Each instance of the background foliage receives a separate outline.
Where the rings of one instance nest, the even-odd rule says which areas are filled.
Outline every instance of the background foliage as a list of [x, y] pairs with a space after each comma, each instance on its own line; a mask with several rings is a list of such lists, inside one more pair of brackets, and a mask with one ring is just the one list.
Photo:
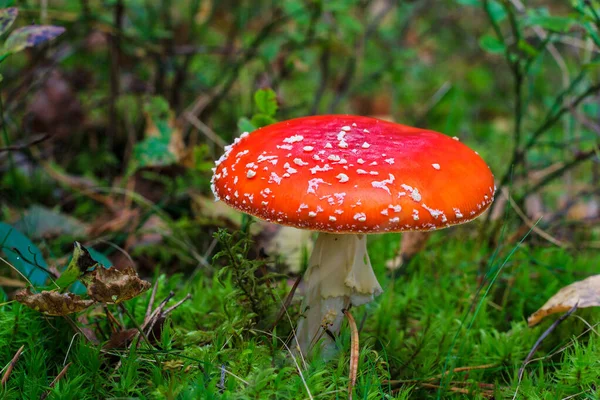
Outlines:
[[[333, 363], [294, 364], [285, 347], [299, 300], [289, 303], [289, 319], [278, 314], [296, 277], [303, 273], [308, 236], [258, 222], [212, 203], [209, 184], [213, 162], [239, 134], [276, 121], [310, 114], [349, 113], [376, 116], [457, 136], [481, 154], [497, 177], [498, 192], [492, 209], [475, 223], [434, 233], [425, 249], [394, 275], [385, 266], [397, 254], [400, 235], [371, 235], [369, 247], [375, 271], [386, 292], [373, 303], [353, 312], [361, 325], [361, 361], [355, 396], [362, 398], [476, 398], [492, 394], [499, 398], [598, 398], [599, 352], [596, 309], [579, 310], [550, 334], [519, 378], [523, 361], [550, 321], [530, 329], [525, 320], [561, 287], [597, 272], [599, 239], [600, 119], [600, 3], [595, 0], [550, 1], [490, 0], [431, 1], [299, 0], [269, 1], [155, 0], [0, 0], [0, 8], [17, 7], [0, 15], [2, 49], [0, 183], [0, 368], [6, 366], [21, 346], [25, 349], [0, 395], [6, 398], [62, 398], [346, 398], [350, 336], [346, 328], [339, 340], [342, 351]], [[15, 290], [24, 285], [24, 275], [35, 285], [44, 285], [68, 265], [75, 240], [85, 243], [95, 261], [107, 266], [133, 265], [141, 276], [158, 284], [155, 304], [149, 291], [119, 307], [98, 308], [75, 317], [44, 317], [13, 300]], [[165, 298], [185, 302], [161, 319], [149, 345], [132, 346], [125, 333], [143, 321], [148, 304], [155, 307]], [[52, 386], [53, 379], [70, 363], [67, 373]]]

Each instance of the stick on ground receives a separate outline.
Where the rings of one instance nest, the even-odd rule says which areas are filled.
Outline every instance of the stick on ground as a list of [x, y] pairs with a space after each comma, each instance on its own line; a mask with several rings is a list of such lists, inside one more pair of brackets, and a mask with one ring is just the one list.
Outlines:
[[24, 349], [24, 345], [17, 350], [17, 351], [12, 359], [8, 365], [0, 383], [3, 387], [5, 386], [10, 376], [15, 365]]
[[352, 400], [352, 394], [356, 381], [359, 358], [359, 336], [358, 331], [355, 320], [348, 310], [343, 310], [344, 313], [348, 320], [349, 325], [351, 330], [351, 351], [349, 373], [348, 399]]

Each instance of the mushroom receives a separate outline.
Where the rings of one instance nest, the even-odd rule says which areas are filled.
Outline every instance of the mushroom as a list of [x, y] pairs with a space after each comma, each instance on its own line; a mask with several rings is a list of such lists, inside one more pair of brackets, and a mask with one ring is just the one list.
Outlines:
[[367, 234], [409, 231], [429, 231], [467, 222], [482, 214], [492, 202], [496, 190], [490, 169], [478, 154], [454, 138], [429, 130], [411, 127], [373, 118], [348, 115], [324, 115], [297, 118], [277, 123], [240, 135], [217, 162], [211, 184], [216, 200], [222, 200], [231, 207], [270, 222], [319, 232], [305, 275], [306, 292], [302, 305], [303, 316], [299, 320], [296, 333], [296, 346], [305, 354], [322, 338], [325, 345], [332, 342], [328, 335], [324, 335], [324, 326], [334, 335], [338, 333], [343, 319], [343, 309], [372, 302], [383, 291], [374, 273], [367, 250]]

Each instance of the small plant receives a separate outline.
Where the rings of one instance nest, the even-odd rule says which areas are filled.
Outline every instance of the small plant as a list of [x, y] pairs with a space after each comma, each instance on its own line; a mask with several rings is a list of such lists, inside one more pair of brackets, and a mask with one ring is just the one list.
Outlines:
[[276, 123], [275, 115], [279, 107], [276, 94], [272, 89], [266, 88], [258, 90], [254, 94], [254, 104], [257, 110], [253, 115], [250, 120], [245, 117], [240, 118], [238, 122], [238, 127], [241, 132], [251, 132], [261, 127]]
[[[75, 242], [73, 257], [69, 265], [57, 280], [53, 283], [55, 287], [45, 288], [38, 293], [33, 293], [30, 286], [15, 295], [16, 300], [29, 307], [47, 315], [56, 316], [63, 316], [82, 311], [96, 304], [119, 304], [135, 297], [149, 289], [150, 283], [140, 279], [131, 267], [121, 270], [114, 267], [108, 269], [101, 266], [92, 259], [87, 249], [77, 242]], [[87, 288], [87, 298], [83, 298], [73, 293], [66, 292], [67, 288], [78, 280], [80, 280]]]
[[232, 234], [224, 229], [219, 229], [214, 235], [223, 250], [214, 255], [213, 261], [215, 265], [221, 264], [217, 277], [222, 283], [229, 275], [235, 288], [230, 296], [245, 312], [251, 326], [257, 325], [263, 326], [269, 321], [277, 300], [271, 283], [283, 275], [268, 272], [266, 261], [259, 259], [249, 259], [249, 253], [255, 246], [246, 233], [238, 231]]
[[[29, 25], [14, 30], [5, 41], [0, 53], [0, 62], [10, 55], [20, 52], [28, 48], [38, 46], [53, 39], [62, 34], [66, 29], [62, 27], [43, 25]], [[6, 33], [15, 21], [18, 15], [18, 10], [15, 6], [10, 8], [0, 9], [0, 35]]]

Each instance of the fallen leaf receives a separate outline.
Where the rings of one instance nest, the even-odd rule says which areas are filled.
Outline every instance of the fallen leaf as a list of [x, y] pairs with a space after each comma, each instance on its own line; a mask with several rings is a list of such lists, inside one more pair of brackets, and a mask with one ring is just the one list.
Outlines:
[[135, 297], [147, 290], [152, 285], [148, 282], [140, 279], [133, 268], [129, 266], [124, 269], [120, 270], [114, 267], [107, 269], [102, 267], [98, 267], [85, 278], [88, 289], [88, 295], [94, 300], [108, 304], [117, 304]]
[[147, 126], [144, 139], [135, 145], [134, 150], [134, 157], [140, 167], [155, 167], [166, 166], [179, 163], [185, 156], [187, 152], [182, 133], [181, 128], [177, 123], [173, 110], [170, 109], [167, 101], [163, 98], [159, 96], [155, 96], [148, 99], [144, 107], [144, 113]]
[[0, 10], [0, 35], [6, 32], [14, 22], [18, 15], [18, 9], [15, 7], [11, 7]]
[[75, 240], [74, 245], [73, 256], [66, 269], [61, 274], [56, 281], [55, 284], [62, 290], [67, 288], [76, 281], [91, 267], [98, 264], [91, 256], [88, 250], [78, 242]]
[[528, 318], [528, 326], [532, 327], [539, 323], [545, 317], [552, 314], [565, 312], [571, 309], [576, 303], [578, 308], [583, 308], [600, 306], [600, 275], [594, 275], [583, 280], [575, 282], [561, 289], [553, 296], [537, 311]]
[[63, 316], [81, 311], [91, 306], [95, 302], [92, 300], [86, 300], [72, 293], [60, 293], [56, 291], [43, 291], [40, 293], [33, 293], [27, 288], [16, 293], [15, 298], [17, 301], [35, 310], [51, 316]]
[[29, 47], [33, 47], [52, 40], [58, 36], [65, 32], [65, 28], [57, 26], [45, 26], [33, 25], [19, 28], [13, 31], [4, 43], [4, 53], [15, 53]]
[[39, 239], [43, 238], [47, 239], [64, 235], [68, 235], [76, 237], [82, 237], [86, 235], [87, 231], [87, 226], [76, 218], [70, 216], [43, 206], [37, 205], [33, 205], [23, 214], [22, 218], [15, 222], [13, 226], [25, 234], [31, 239]]
[[128, 329], [121, 331], [114, 332], [111, 336], [109, 340], [103, 347], [104, 350], [113, 349], [117, 349], [128, 348], [129, 344], [133, 339], [139, 331], [133, 327], [132, 329]]
[[138, 209], [124, 208], [120, 209], [97, 218], [95, 222], [89, 225], [89, 235], [96, 236], [104, 235], [108, 233], [121, 232], [129, 228], [137, 226], [140, 216], [140, 212]]
[[[44, 259], [41, 251], [33, 242], [17, 229], [10, 225], [0, 222], [0, 252], [2, 252], [10, 263], [34, 285], [44, 285], [49, 275], [46, 271], [37, 266], [48, 269], [48, 265]], [[21, 254], [27, 254], [26, 260]]]

